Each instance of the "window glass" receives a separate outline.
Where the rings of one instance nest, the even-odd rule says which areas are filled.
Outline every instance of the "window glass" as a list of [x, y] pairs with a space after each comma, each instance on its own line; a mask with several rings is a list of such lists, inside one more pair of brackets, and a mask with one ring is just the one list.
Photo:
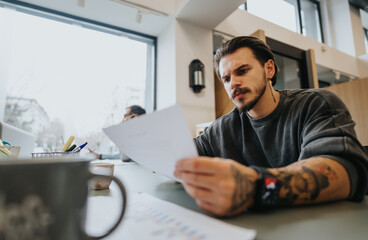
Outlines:
[[298, 33], [298, 25], [297, 10], [298, 12], [296, 0], [287, 1], [281, 0], [247, 0], [247, 8], [248, 12], [271, 22], [277, 24], [290, 30]]
[[279, 90], [286, 89], [300, 89], [301, 87], [301, 82], [299, 74], [299, 61], [298, 61], [294, 59], [277, 54], [273, 54], [275, 55], [275, 63], [278, 68], [277, 81], [276, 86], [275, 84], [275, 89]]
[[366, 53], [368, 53], [368, 12], [361, 9], [360, 10], [360, 15], [363, 28], [364, 33], [365, 43]]
[[3, 53], [0, 62], [5, 62], [6, 69], [0, 67], [1, 75], [7, 78], [2, 80], [2, 86], [6, 85], [6, 103], [4, 117], [4, 121], [30, 132], [37, 138], [36, 152], [47, 151], [60, 151], [63, 144], [71, 135], [75, 135], [77, 144], [88, 142], [88, 146], [99, 152], [112, 153], [118, 151], [102, 132], [101, 128], [114, 124], [120, 123], [127, 107], [134, 104], [140, 105], [147, 109], [152, 109], [154, 102], [146, 96], [152, 96], [152, 88], [153, 74], [150, 68], [154, 65], [151, 61], [154, 47], [148, 40], [142, 41], [127, 38], [123, 33], [115, 32], [95, 26], [86, 28], [78, 24], [70, 24], [0, 7], [0, 22], [7, 23], [0, 26], [0, 51]]
[[321, 26], [319, 16], [318, 6], [317, 4], [307, 0], [301, 0], [301, 8], [302, 28], [302, 32], [304, 36], [307, 36], [320, 42], [322, 42], [321, 28], [319, 27]]
[[302, 33], [302, 34], [318, 41], [323, 42], [323, 36], [321, 27], [319, 5], [318, 1], [306, 0], [247, 0], [245, 4], [243, 4], [238, 8], [246, 10], [250, 13], [276, 24], [297, 33]]

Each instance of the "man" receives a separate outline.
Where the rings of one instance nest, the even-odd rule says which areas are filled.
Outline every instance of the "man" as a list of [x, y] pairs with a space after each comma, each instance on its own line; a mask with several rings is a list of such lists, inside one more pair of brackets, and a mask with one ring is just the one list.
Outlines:
[[[125, 122], [135, 117], [142, 115], [146, 113], [145, 109], [140, 106], [136, 105], [132, 105], [132, 106], [126, 108], [126, 112], [122, 121], [123, 122]], [[129, 157], [122, 153], [112, 154], [100, 154], [96, 152], [95, 152], [89, 148], [88, 149], [89, 151], [95, 155], [97, 159], [121, 159], [127, 162], [132, 160]]]
[[122, 121], [123, 122], [124, 122], [133, 118], [141, 115], [146, 114], [145, 108], [144, 110], [141, 106], [136, 105], [132, 105], [132, 106], [126, 108], [126, 112]]
[[194, 198], [199, 207], [215, 215], [228, 216], [238, 214], [249, 208], [259, 208], [263, 209], [278, 206], [308, 204], [346, 199], [361, 202], [367, 189], [367, 179], [368, 159], [356, 137], [353, 122], [347, 109], [341, 100], [329, 91], [318, 89], [292, 90], [275, 91], [273, 87], [276, 83], [277, 69], [274, 63], [274, 57], [269, 47], [257, 38], [249, 37], [238, 37], [226, 42], [215, 54], [215, 68], [230, 98], [236, 106], [232, 112], [218, 119], [199, 136], [195, 140], [200, 157], [179, 160], [174, 175], [183, 180], [183, 185], [188, 194]]

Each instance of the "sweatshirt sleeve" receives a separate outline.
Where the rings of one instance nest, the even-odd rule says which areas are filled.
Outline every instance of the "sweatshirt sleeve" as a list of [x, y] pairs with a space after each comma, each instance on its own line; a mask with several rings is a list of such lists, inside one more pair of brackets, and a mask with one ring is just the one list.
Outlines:
[[344, 166], [350, 178], [351, 190], [349, 200], [356, 201], [361, 201], [367, 191], [368, 179], [368, 158], [362, 146], [358, 140], [354, 128], [355, 124], [353, 121], [347, 108], [342, 101], [334, 94], [326, 90], [321, 90], [311, 99], [307, 109], [302, 113], [306, 115], [304, 127], [302, 133], [302, 140], [301, 153], [299, 159], [300, 160], [316, 156], [324, 156], [335, 160]]
[[194, 142], [196, 146], [198, 153], [201, 156], [205, 156], [214, 157], [215, 155], [211, 147], [211, 144], [210, 144], [208, 135], [210, 134], [209, 131], [209, 127], [205, 128], [203, 133], [194, 139]]
[[119, 159], [121, 158], [121, 154], [119, 153], [115, 154], [102, 154], [100, 155], [100, 159], [104, 160], [105, 159]]

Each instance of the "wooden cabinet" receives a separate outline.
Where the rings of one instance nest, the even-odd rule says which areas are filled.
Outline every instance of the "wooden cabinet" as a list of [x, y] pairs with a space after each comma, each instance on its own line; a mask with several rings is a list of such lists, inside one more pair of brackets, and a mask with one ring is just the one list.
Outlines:
[[341, 98], [348, 108], [354, 121], [357, 123], [355, 129], [357, 133], [358, 138], [363, 145], [368, 146], [368, 84], [368, 78], [364, 78], [330, 86], [325, 88], [335, 93]]

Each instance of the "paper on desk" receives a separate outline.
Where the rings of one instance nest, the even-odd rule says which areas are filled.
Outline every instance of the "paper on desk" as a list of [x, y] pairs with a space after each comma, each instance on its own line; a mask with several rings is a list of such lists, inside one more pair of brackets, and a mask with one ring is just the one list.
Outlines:
[[103, 130], [119, 149], [122, 152], [138, 163], [145, 167], [153, 170], [156, 172], [179, 181], [173, 174], [176, 162], [182, 158], [198, 156], [193, 140], [181, 109], [179, 105], [174, 106], [146, 115], [141, 116], [120, 124], [105, 128]]
[[[204, 215], [177, 205], [167, 201], [162, 200], [145, 193], [135, 193], [131, 192], [128, 196], [127, 209], [123, 221], [116, 230], [105, 239], [110, 240], [121, 239], [164, 240], [168, 239], [183, 240], [221, 240], [226, 239], [249, 240], [254, 239], [256, 235], [256, 231], [252, 229], [236, 226], [214, 218], [210, 217]], [[111, 226], [116, 220], [112, 217], [116, 210], [110, 213], [101, 207], [93, 208], [93, 206], [105, 206], [108, 199], [98, 198], [90, 199], [92, 207], [88, 206], [92, 211], [89, 209], [88, 213], [94, 213], [94, 216], [88, 216], [87, 227], [87, 232], [92, 233], [96, 235], [106, 231], [106, 226], [100, 223], [106, 223], [107, 226]], [[108, 208], [113, 210], [115, 206], [113, 200], [107, 204], [114, 207]], [[120, 208], [117, 204], [115, 208]]]

